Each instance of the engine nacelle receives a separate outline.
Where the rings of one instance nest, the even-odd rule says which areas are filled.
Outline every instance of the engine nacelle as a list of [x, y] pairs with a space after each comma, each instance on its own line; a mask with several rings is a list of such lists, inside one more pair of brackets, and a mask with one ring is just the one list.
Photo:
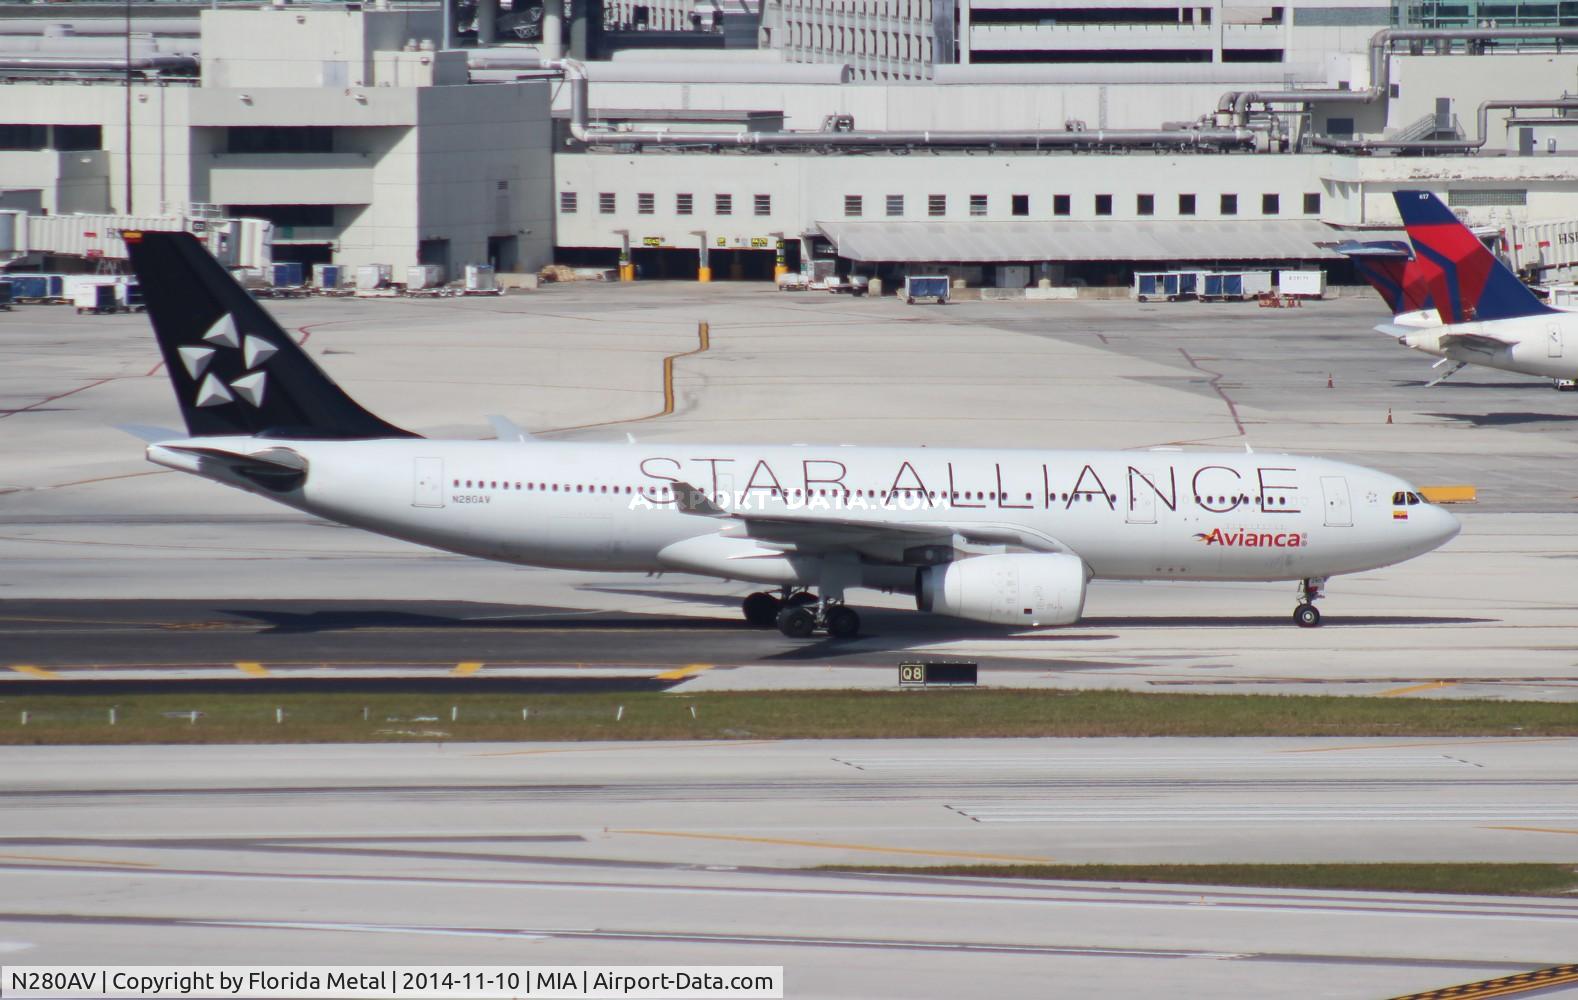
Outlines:
[[916, 599], [918, 610], [989, 623], [1034, 626], [1067, 625], [1078, 621], [1082, 613], [1087, 577], [1084, 562], [1076, 556], [1061, 554], [1004, 554], [973, 557], [916, 570]]

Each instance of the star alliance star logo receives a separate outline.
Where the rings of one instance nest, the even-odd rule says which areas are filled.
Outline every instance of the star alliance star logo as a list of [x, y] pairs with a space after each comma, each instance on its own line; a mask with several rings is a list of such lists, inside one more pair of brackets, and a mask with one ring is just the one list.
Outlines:
[[[214, 322], [201, 340], [215, 346], [189, 345], [178, 348], [183, 365], [194, 380], [201, 379], [194, 406], [201, 408], [233, 403], [237, 396], [255, 408], [262, 405], [266, 388], [266, 374], [259, 369], [279, 348], [262, 338], [249, 334], [242, 335], [237, 330], [232, 316], [227, 313]], [[240, 350], [246, 373], [226, 384], [207, 370], [220, 349]]]

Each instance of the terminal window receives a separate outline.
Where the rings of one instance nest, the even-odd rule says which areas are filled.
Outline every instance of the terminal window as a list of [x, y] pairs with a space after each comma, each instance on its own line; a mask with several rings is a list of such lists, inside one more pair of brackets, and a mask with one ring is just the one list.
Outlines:
[[1321, 211], [1321, 193], [1305, 193], [1303, 197], [1303, 213], [1309, 215], [1319, 215]]
[[39, 124], [0, 124], [0, 149], [9, 150], [44, 150], [48, 143], [48, 126]]
[[1277, 215], [1280, 211], [1280, 199], [1278, 194], [1262, 194], [1262, 215]]
[[947, 196], [943, 194], [932, 194], [928, 196], [928, 216], [937, 217], [945, 216], [947, 212]]
[[844, 198], [844, 215], [847, 217], [861, 217], [863, 213], [863, 197], [859, 195], [846, 195]]
[[1071, 215], [1071, 196], [1066, 194], [1057, 194], [1053, 196], [1053, 214], [1056, 216], [1067, 216]]
[[771, 194], [756, 194], [754, 197], [754, 214], [758, 216], [767, 216], [771, 214]]
[[599, 212], [602, 214], [614, 214], [616, 210], [616, 193], [606, 192], [599, 193]]
[[655, 213], [655, 197], [653, 193], [638, 193], [638, 214], [651, 215]]
[[1178, 197], [1178, 214], [1181, 216], [1192, 216], [1196, 214], [1196, 196], [1193, 194], [1180, 194]]
[[330, 153], [334, 151], [334, 128], [322, 126], [275, 126], [241, 127], [227, 127], [226, 152], [234, 154], [263, 153]]
[[1140, 194], [1136, 196], [1136, 214], [1142, 216], [1151, 216], [1155, 214], [1155, 197], [1151, 194]]
[[676, 214], [688, 216], [693, 214], [693, 195], [689, 193], [680, 193], [676, 195]]
[[728, 216], [732, 214], [732, 195], [728, 194], [715, 194], [715, 214], [722, 216]]
[[103, 149], [102, 127], [98, 125], [54, 125], [53, 148], [58, 151], [91, 151]]
[[969, 201], [969, 210], [971, 216], [983, 217], [988, 214], [988, 196], [984, 194], [971, 194]]
[[1020, 217], [1024, 217], [1030, 215], [1029, 204], [1029, 196], [1025, 194], [1016, 194], [1011, 196], [1011, 212], [1013, 216]]
[[1110, 194], [1099, 194], [1094, 196], [1094, 214], [1098, 216], [1111, 216], [1113, 213], [1113, 196]]
[[1219, 211], [1221, 215], [1236, 215], [1238, 210], [1238, 202], [1236, 194], [1223, 194], [1220, 196]]
[[904, 213], [905, 197], [901, 194], [891, 194], [886, 196], [886, 214], [890, 217], [902, 217]]

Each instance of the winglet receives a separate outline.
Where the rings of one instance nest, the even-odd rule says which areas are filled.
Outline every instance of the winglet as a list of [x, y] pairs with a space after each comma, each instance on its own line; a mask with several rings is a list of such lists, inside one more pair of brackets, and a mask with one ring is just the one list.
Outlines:
[[718, 517], [725, 516], [725, 512], [712, 501], [705, 492], [684, 481], [675, 480], [673, 486], [677, 509], [683, 513], [703, 516]]
[[534, 436], [503, 415], [488, 415], [486, 418], [493, 429], [497, 440], [504, 441], [526, 442], [534, 440]]

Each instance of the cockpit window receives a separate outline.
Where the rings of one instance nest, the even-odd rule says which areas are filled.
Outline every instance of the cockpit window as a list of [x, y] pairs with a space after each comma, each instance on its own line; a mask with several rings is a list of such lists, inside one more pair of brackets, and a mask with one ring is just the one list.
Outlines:
[[1407, 501], [1408, 505], [1417, 505], [1421, 502], [1421, 498], [1413, 492], [1407, 492]]
[[1404, 491], [1398, 491], [1393, 494], [1392, 501], [1393, 505], [1398, 506], [1406, 505], [1407, 495]]

